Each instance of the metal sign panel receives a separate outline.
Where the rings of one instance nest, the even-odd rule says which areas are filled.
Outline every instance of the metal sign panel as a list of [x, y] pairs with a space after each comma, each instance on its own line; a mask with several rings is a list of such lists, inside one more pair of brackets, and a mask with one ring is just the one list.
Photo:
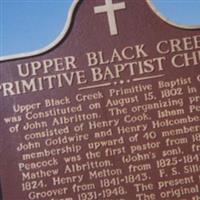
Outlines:
[[200, 168], [199, 164], [200, 140], [200, 98], [199, 93], [200, 75], [199, 71], [200, 57], [200, 31], [171, 26], [156, 15], [149, 6], [149, 2], [136, 0], [98, 0], [86, 1], [76, 1], [71, 12], [70, 19], [62, 36], [52, 46], [34, 54], [3, 58], [0, 67], [0, 146], [1, 158], [0, 169], [4, 200], [104, 200], [151, 200], [166, 199], [175, 200], [179, 199], [196, 200], [200, 199], [199, 190]]

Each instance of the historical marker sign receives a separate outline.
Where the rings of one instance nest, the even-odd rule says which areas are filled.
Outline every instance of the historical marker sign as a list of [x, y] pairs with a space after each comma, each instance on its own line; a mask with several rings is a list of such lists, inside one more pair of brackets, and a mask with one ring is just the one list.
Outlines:
[[200, 31], [183, 29], [171, 25], [162, 20], [150, 9], [149, 2], [138, 0], [97, 0], [89, 1], [85, 0], [77, 4], [71, 25], [65, 37], [53, 48], [38, 55], [1, 61], [0, 70], [0, 148], [1, 156], [0, 171], [3, 200], [133, 200], [160, 200], [164, 199], [177, 200], [199, 200], [200, 162], [200, 90]]

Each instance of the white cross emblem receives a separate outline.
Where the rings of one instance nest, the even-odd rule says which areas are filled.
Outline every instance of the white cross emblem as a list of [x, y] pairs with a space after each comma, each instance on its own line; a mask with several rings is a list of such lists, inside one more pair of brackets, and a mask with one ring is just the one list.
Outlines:
[[107, 14], [109, 26], [111, 36], [112, 35], [117, 35], [118, 33], [116, 21], [115, 11], [125, 9], [126, 7], [126, 6], [125, 2], [117, 3], [114, 4], [112, 1], [113, 0], [105, 0], [105, 5], [95, 7], [94, 10], [95, 14], [102, 13], [106, 12]]

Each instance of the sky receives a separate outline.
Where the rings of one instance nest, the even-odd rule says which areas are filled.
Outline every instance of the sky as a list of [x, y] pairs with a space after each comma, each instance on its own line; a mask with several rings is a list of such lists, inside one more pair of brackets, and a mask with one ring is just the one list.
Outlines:
[[[68, 12], [73, 0], [0, 0], [0, 57], [10, 55], [21, 53], [29, 52], [40, 49], [46, 46], [50, 43], [55, 40], [55, 39], [63, 29], [66, 21]], [[200, 25], [200, 0], [152, 0], [153, 3], [162, 15], [166, 17], [173, 22], [178, 24], [195, 25]]]

